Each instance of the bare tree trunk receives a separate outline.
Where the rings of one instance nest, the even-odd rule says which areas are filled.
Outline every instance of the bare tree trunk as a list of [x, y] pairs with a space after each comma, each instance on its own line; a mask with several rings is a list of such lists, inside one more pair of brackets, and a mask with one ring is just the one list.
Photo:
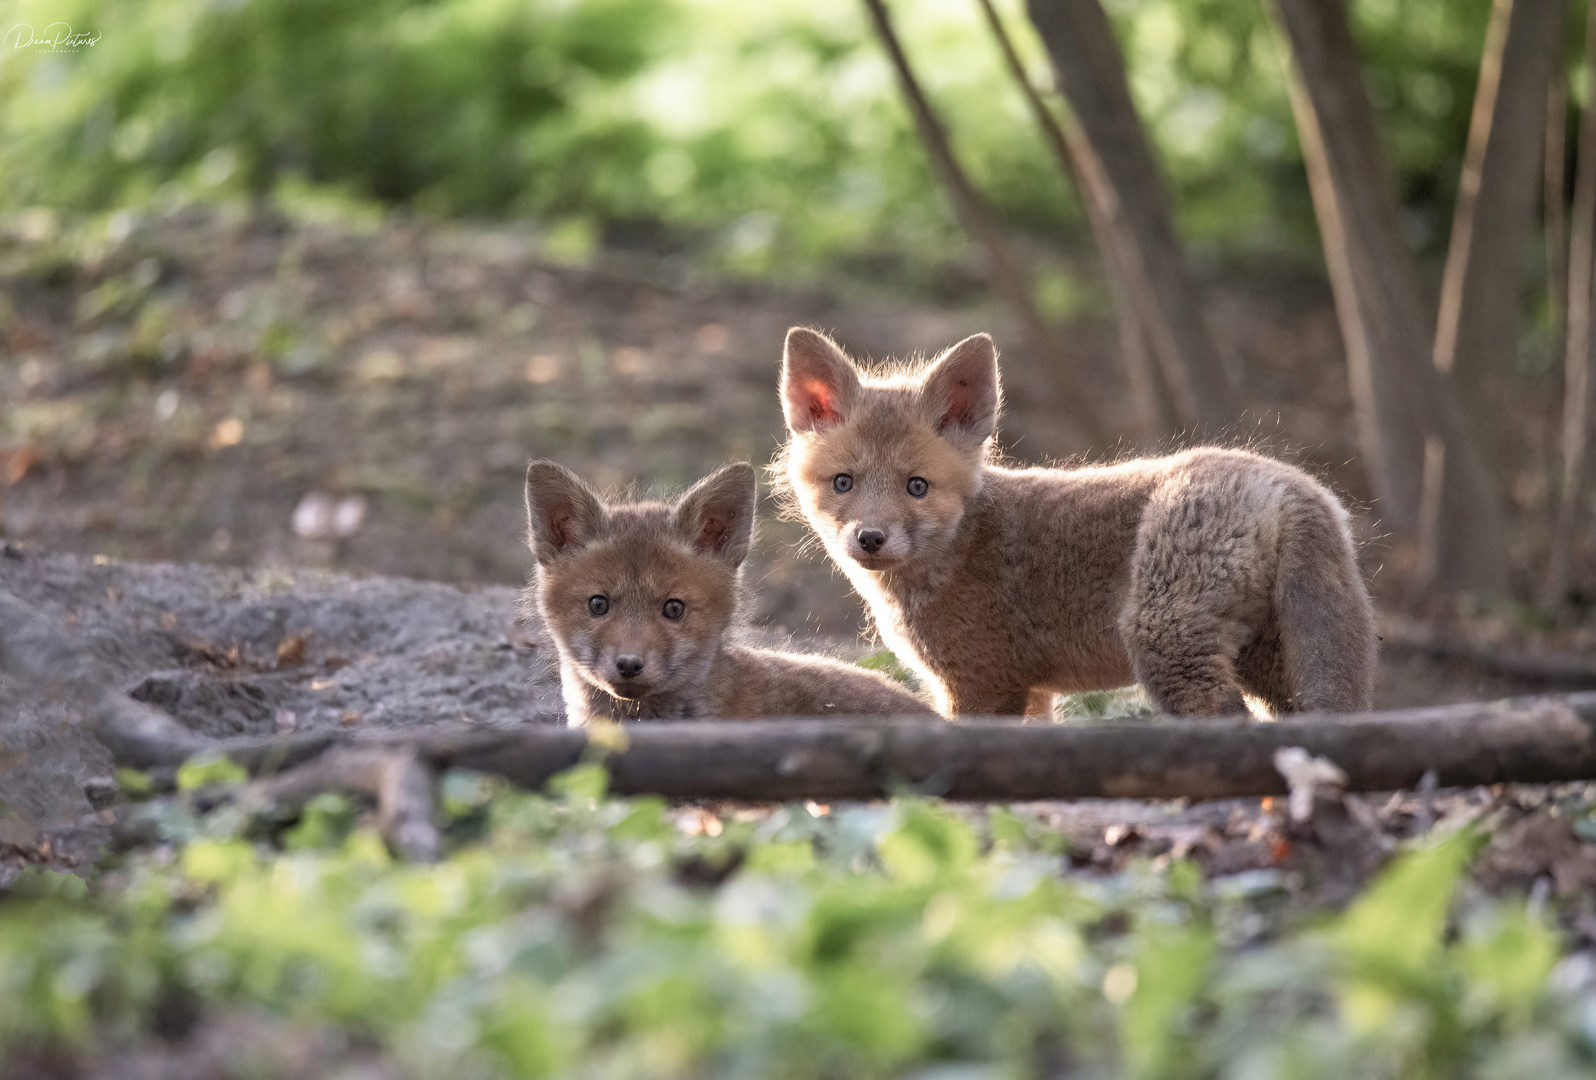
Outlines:
[[1516, 354], [1525, 252], [1543, 165], [1533, 150], [1544, 141], [1543, 116], [1566, 21], [1564, 0], [1495, 0], [1485, 43], [1441, 291], [1434, 354], [1436, 367], [1451, 373], [1478, 432], [1492, 420], [1497, 378]]
[[1090, 162], [1091, 153], [1079, 124], [1071, 116], [1062, 125], [1035, 88], [992, 0], [978, 0], [1013, 79], [1023, 95], [1065, 177], [1080, 196], [1113, 294], [1118, 321], [1122, 358], [1145, 438], [1153, 442], [1173, 434], [1178, 425], [1167, 383], [1149, 351], [1141, 314], [1160, 303], [1145, 275], [1138, 270], [1140, 264], [1114, 212], [1114, 204], [1102, 187], [1085, 184], [1079, 162]]
[[1566, 196], [1567, 139], [1566, 134], [1568, 85], [1560, 53], [1547, 92], [1544, 157], [1543, 212], [1544, 245], [1547, 268], [1547, 289], [1554, 325], [1552, 355], [1561, 355], [1566, 346], [1567, 321], [1569, 236], [1565, 202]]
[[[1433, 358], [1437, 369], [1450, 375], [1468, 415], [1470, 430], [1488, 461], [1500, 458], [1503, 439], [1495, 403], [1516, 356], [1522, 297], [1523, 265], [1543, 163], [1533, 150], [1544, 141], [1544, 114], [1553, 71], [1560, 57], [1567, 12], [1564, 0], [1495, 0], [1484, 48], [1442, 287]], [[1435, 520], [1421, 522], [1421, 535], [1435, 544], [1421, 559], [1421, 581], [1443, 586], [1474, 584], [1468, 566], [1472, 553], [1476, 506], [1453, 472], [1440, 478]]]
[[[1562, 443], [1562, 471], [1558, 509], [1552, 537], [1543, 595], [1548, 604], [1560, 604], [1566, 597], [1585, 481], [1590, 427], [1590, 373], [1593, 342], [1593, 289], [1596, 283], [1596, 157], [1596, 101], [1586, 104], [1579, 131], [1570, 233]], [[1596, 75], [1596, 0], [1588, 8], [1584, 65], [1585, 72]]]
[[1504, 540], [1499, 495], [1480, 458], [1454, 387], [1431, 363], [1432, 339], [1416, 266], [1402, 241], [1397, 204], [1343, 5], [1337, 0], [1275, 0], [1275, 10], [1293, 53], [1292, 101], [1341, 325], [1359, 431], [1382, 518], [1398, 535], [1415, 538], [1420, 526], [1426, 438], [1441, 438], [1445, 451], [1428, 455], [1446, 468], [1440, 503], [1470, 508], [1467, 531], [1437, 540], [1448, 545], [1437, 565], [1447, 567], [1450, 586], [1492, 594], [1505, 588]]
[[1218, 427], [1235, 420], [1237, 398], [1203, 319], [1196, 291], [1190, 280], [1165, 189], [1148, 139], [1131, 98], [1124, 65], [1108, 19], [1097, 0], [1028, 0], [1028, 10], [1053, 62], [1057, 82], [1079, 126], [1079, 136], [1070, 138], [1067, 149], [1084, 195], [1110, 226], [1111, 271], [1122, 274], [1149, 346], [1168, 385], [1179, 418], [1183, 424]]
[[1012, 309], [1034, 351], [1054, 364], [1063, 402], [1094, 444], [1104, 447], [1112, 441], [1094, 396], [1089, 394], [1068, 358], [1064, 344], [1036, 308], [1030, 281], [985, 202], [956, 159], [946, 129], [924, 93], [893, 28], [883, 0], [863, 0], [876, 31], [891, 60], [925, 148], [952, 201], [956, 215], [967, 232], [985, 248], [996, 288]]

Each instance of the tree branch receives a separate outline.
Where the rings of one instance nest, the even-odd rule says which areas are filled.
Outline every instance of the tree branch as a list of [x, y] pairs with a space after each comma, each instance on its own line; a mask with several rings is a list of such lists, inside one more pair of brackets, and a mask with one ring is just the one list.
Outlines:
[[436, 861], [440, 852], [440, 839], [434, 820], [433, 774], [408, 745], [384, 747], [338, 747], [284, 773], [255, 781], [245, 799], [250, 802], [297, 808], [323, 791], [343, 789], [367, 795], [377, 801], [379, 830], [397, 855], [412, 861]]
[[988, 207], [955, 156], [947, 130], [924, 93], [892, 25], [884, 0], [863, 0], [872, 24], [892, 63], [921, 140], [933, 166], [947, 190], [956, 215], [966, 232], [986, 250], [995, 288], [1011, 308], [1037, 357], [1051, 362], [1061, 392], [1059, 398], [1095, 445], [1102, 447], [1113, 443], [1097, 406], [1097, 399], [1080, 379], [1063, 343], [1036, 307], [1028, 277]]

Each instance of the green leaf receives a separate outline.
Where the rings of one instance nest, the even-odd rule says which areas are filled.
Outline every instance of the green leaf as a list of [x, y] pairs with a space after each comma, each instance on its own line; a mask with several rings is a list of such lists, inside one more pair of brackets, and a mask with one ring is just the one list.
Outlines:
[[178, 768], [177, 784], [179, 791], [190, 791], [207, 785], [241, 783], [248, 779], [248, 773], [244, 768], [223, 755], [209, 752], [188, 759]]
[[914, 884], [924, 884], [943, 876], [963, 870], [974, 860], [978, 847], [974, 833], [964, 820], [947, 811], [918, 800], [905, 800], [898, 803], [899, 825], [878, 842], [878, 850], [883, 863], [895, 878]]
[[609, 829], [610, 835], [616, 839], [630, 843], [638, 843], [669, 838], [674, 832], [673, 826], [666, 818], [666, 801], [658, 797], [642, 797], [631, 800], [629, 811]]
[[349, 799], [338, 792], [322, 792], [309, 800], [302, 809], [299, 822], [283, 834], [283, 845], [289, 850], [301, 850], [337, 847], [346, 840], [354, 823], [355, 811]]
[[1372, 1035], [1382, 1030], [1393, 1011], [1407, 1001], [1426, 1011], [1449, 1009], [1447, 992], [1435, 963], [1442, 948], [1442, 937], [1457, 884], [1481, 839], [1472, 832], [1461, 832], [1431, 846], [1408, 852], [1387, 868], [1331, 929], [1331, 939], [1341, 954], [1348, 974], [1340, 989], [1343, 1014], [1356, 1032]]
[[1159, 925], [1139, 934], [1134, 956], [1135, 988], [1124, 1004], [1121, 1025], [1123, 1054], [1137, 1076], [1152, 1077], [1183, 1075], [1190, 1011], [1204, 988], [1215, 949], [1214, 937], [1208, 929]]
[[563, 797], [568, 801], [574, 800], [595, 801], [603, 799], [607, 795], [609, 778], [607, 768], [600, 762], [587, 762], [573, 767], [551, 778], [547, 784], [550, 794]]
[[1025, 825], [1008, 807], [994, 806], [988, 810], [988, 828], [993, 843], [1000, 847], [1023, 849], [1028, 846], [1028, 835]]
[[113, 776], [118, 790], [134, 798], [143, 798], [152, 794], [155, 789], [154, 781], [146, 772], [130, 768], [122, 767], [115, 770]]
[[1409, 852], [1392, 863], [1344, 914], [1333, 932], [1338, 944], [1354, 957], [1379, 958], [1393, 966], [1417, 970], [1432, 959], [1441, 946], [1441, 937], [1456, 885], [1479, 843], [1473, 833], [1459, 833], [1434, 845]]
[[1531, 916], [1522, 906], [1514, 905], [1495, 909], [1472, 923], [1459, 950], [1463, 968], [1469, 977], [1472, 992], [1495, 1011], [1522, 1022], [1544, 992], [1547, 979], [1558, 961], [1560, 950], [1557, 934], [1543, 922]]
[[813, 869], [817, 865], [812, 841], [772, 841], [756, 845], [751, 849], [747, 861], [747, 870], [775, 875], [801, 875]]
[[245, 842], [236, 840], [195, 840], [182, 850], [182, 867], [187, 877], [201, 882], [216, 883], [233, 880], [254, 869], [257, 864], [257, 856], [252, 846]]
[[914, 1052], [925, 1037], [925, 1033], [908, 1000], [908, 987], [903, 980], [868, 964], [848, 963], [829, 970], [824, 974], [809, 1020], [823, 1035], [853, 1045], [876, 1061], [889, 1062], [904, 1059]]

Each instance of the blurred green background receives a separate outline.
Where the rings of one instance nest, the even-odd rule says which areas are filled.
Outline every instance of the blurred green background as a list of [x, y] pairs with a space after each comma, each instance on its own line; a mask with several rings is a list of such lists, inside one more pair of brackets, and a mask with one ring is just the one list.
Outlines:
[[[853, 0], [583, 0], [231, 0], [27, 0], [3, 6], [5, 25], [65, 22], [100, 39], [72, 55], [8, 45], [0, 53], [0, 211], [41, 205], [84, 210], [209, 198], [331, 199], [351, 207], [403, 207], [423, 215], [538, 219], [552, 250], [578, 258], [598, 245], [685, 254], [716, 272], [805, 280], [848, 274], [936, 291], [965, 244], [925, 162], [885, 59]], [[1316, 231], [1290, 114], [1280, 39], [1258, 0], [1110, 0], [1138, 104], [1159, 148], [1185, 233], [1197, 254], [1316, 253]], [[1361, 0], [1352, 6], [1373, 94], [1405, 202], [1410, 240], [1432, 255], [1444, 247], [1489, 3], [1484, 0]], [[1036, 238], [1037, 256], [1087, 240], [1084, 221], [1007, 76], [974, 0], [904, 0], [895, 7], [906, 43], [970, 170], [1009, 226]], [[1039, 45], [1017, 2], [1000, 4], [1040, 86], [1051, 83]], [[1056, 267], [1040, 275], [1041, 300], [1059, 316], [1080, 300]]]

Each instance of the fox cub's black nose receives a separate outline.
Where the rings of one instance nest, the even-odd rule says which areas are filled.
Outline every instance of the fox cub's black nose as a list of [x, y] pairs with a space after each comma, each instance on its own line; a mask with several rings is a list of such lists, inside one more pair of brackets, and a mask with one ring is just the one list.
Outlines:
[[632, 678], [638, 675], [644, 669], [644, 662], [642, 658], [630, 655], [623, 655], [616, 658], [616, 668], [622, 678]]
[[881, 529], [867, 528], [859, 531], [857, 538], [860, 545], [867, 554], [874, 554], [880, 550], [887, 540], [885, 534]]

